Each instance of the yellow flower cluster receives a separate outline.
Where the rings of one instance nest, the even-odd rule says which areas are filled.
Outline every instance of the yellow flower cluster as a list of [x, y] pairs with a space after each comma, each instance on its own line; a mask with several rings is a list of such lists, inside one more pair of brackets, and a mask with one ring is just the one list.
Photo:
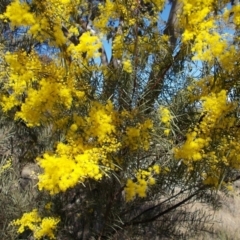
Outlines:
[[101, 47], [102, 45], [99, 38], [96, 36], [90, 34], [92, 33], [88, 32], [86, 32], [81, 35], [80, 40], [79, 38], [80, 43], [76, 46], [74, 44], [70, 44], [67, 51], [68, 51], [69, 55], [74, 59], [78, 59], [84, 56], [84, 59], [88, 60], [92, 58], [95, 58], [100, 56], [100, 54], [98, 51]]
[[52, 202], [48, 202], [44, 207], [46, 210], [50, 210], [52, 207]]
[[231, 9], [225, 9], [224, 15], [225, 21], [229, 21], [229, 17], [232, 16], [232, 20], [236, 27], [239, 28], [240, 26], [240, 4], [238, 4], [234, 5]]
[[[218, 128], [219, 124], [221, 128], [221, 126], [224, 121], [221, 121], [225, 115], [232, 111], [236, 106], [234, 103], [229, 103], [227, 100], [227, 91], [223, 90], [217, 94], [211, 94], [207, 96], [201, 98], [202, 102], [203, 114], [205, 114], [204, 116], [204, 120], [199, 124], [199, 128], [202, 133], [206, 135], [209, 135], [210, 131], [214, 128]], [[229, 121], [233, 124], [235, 122], [233, 121]]]
[[[211, 134], [214, 129], [218, 129], [223, 123], [225, 119], [225, 115], [233, 110], [235, 105], [227, 102], [227, 94], [225, 90], [223, 90], [217, 94], [210, 94], [209, 96], [205, 96], [201, 98], [202, 102], [203, 114], [203, 119], [193, 131], [191, 131], [186, 135], [187, 139], [185, 143], [179, 148], [175, 148], [175, 157], [178, 159], [184, 159], [188, 161], [198, 161], [207, 156], [205, 153], [204, 148], [208, 147], [210, 142], [212, 141]], [[225, 120], [228, 121], [228, 118]], [[234, 121], [231, 122], [234, 123]]]
[[[55, 194], [73, 187], [80, 182], [84, 182], [88, 178], [99, 180], [104, 176], [107, 171], [117, 169], [109, 156], [109, 155], [118, 151], [121, 145], [115, 136], [116, 130], [114, 124], [115, 112], [112, 103], [108, 102], [105, 106], [97, 102], [93, 102], [88, 114], [85, 118], [75, 115], [73, 118], [74, 123], [70, 127], [66, 135], [67, 143], [58, 143], [56, 153], [54, 154], [44, 154], [43, 158], [38, 158], [39, 165], [43, 168], [44, 173], [39, 176], [39, 181], [38, 185], [40, 190], [44, 189], [50, 191], [51, 194]], [[81, 136], [80, 138], [79, 132], [81, 132]]]
[[[74, 73], [70, 74], [66, 74], [66, 71], [64, 67], [60, 67], [57, 62], [51, 62], [50, 64], [46, 65], [34, 51], [29, 54], [28, 53], [21, 51], [13, 53], [7, 53], [5, 59], [8, 66], [4, 78], [8, 80], [4, 87], [6, 92], [1, 97], [1, 104], [3, 111], [7, 112], [16, 106], [21, 106], [21, 110], [16, 113], [15, 117], [23, 119], [30, 127], [46, 123], [49, 117], [59, 119], [62, 114], [62, 110], [58, 106], [62, 106], [66, 109], [70, 109], [74, 99], [84, 100], [85, 95], [84, 91], [78, 90], [80, 88], [85, 88], [84, 83], [82, 85], [81, 81], [76, 81], [74, 77]], [[75, 101], [75, 103], [79, 105], [79, 101]]]
[[26, 3], [22, 3], [18, 0], [14, 0], [11, 4], [7, 6], [6, 12], [2, 15], [0, 17], [2, 19], [9, 19], [11, 22], [12, 26], [27, 26], [35, 24], [35, 18], [33, 14], [28, 11], [30, 11], [30, 7]]
[[[180, 159], [194, 160], [194, 161], [202, 159], [202, 154], [204, 153], [203, 148], [207, 147], [212, 140], [211, 138], [211, 132], [216, 128], [221, 127], [224, 121], [222, 121], [227, 113], [234, 109], [235, 105], [227, 102], [227, 93], [224, 89], [220, 93], [216, 94], [210, 94], [209, 96], [205, 96], [201, 98], [202, 104], [203, 119], [195, 129], [194, 131], [190, 131], [187, 135], [187, 140], [181, 148], [175, 149], [175, 158]], [[232, 124], [235, 122], [231, 120]]]
[[[110, 18], [115, 19], [118, 15], [116, 11], [117, 11], [117, 6], [116, 2], [110, 1], [111, 0], [106, 0], [104, 4], [100, 4], [99, 7], [100, 16], [96, 19], [94, 23], [95, 27], [96, 27], [102, 30], [106, 29], [108, 23]], [[105, 33], [104, 30], [103, 33]], [[109, 14], [106, 14], [107, 13]]]
[[204, 185], [207, 185], [212, 186], [216, 188], [217, 188], [219, 184], [219, 180], [218, 176], [217, 178], [218, 174], [215, 175], [203, 174], [204, 182], [203, 180]]
[[159, 111], [160, 117], [160, 121], [165, 124], [169, 126], [170, 124], [170, 122], [172, 118], [171, 114], [168, 108], [161, 106], [160, 105]]
[[159, 114], [160, 120], [166, 127], [165, 131], [164, 129], [164, 133], [167, 137], [169, 135], [170, 131], [170, 124], [173, 117], [172, 116], [168, 108], [161, 106], [160, 106], [158, 110]]
[[[38, 158], [39, 164], [44, 171], [44, 173], [39, 176], [39, 181], [38, 185], [40, 190], [48, 190], [52, 194], [56, 194], [61, 191], [63, 192], [70, 188], [74, 187], [76, 185], [80, 182], [84, 182], [88, 178], [92, 178], [98, 180], [102, 178], [103, 174], [100, 169], [99, 165], [101, 158], [106, 157], [101, 149], [93, 149], [91, 150], [87, 150], [82, 154], [73, 154], [74, 156], [69, 155], [65, 154], [54, 155], [44, 154], [43, 158], [39, 159]], [[71, 146], [60, 144], [58, 146], [58, 152], [62, 153], [61, 152], [63, 148], [69, 151], [69, 149]], [[76, 151], [78, 149], [73, 149]]]
[[89, 117], [86, 118], [86, 119], [88, 126], [87, 130], [85, 131], [86, 133], [86, 138], [97, 138], [98, 143], [102, 144], [102, 143], [106, 142], [107, 138], [113, 133], [117, 132], [116, 131], [114, 124], [115, 112], [113, 108], [113, 105], [109, 100], [106, 106], [104, 106], [97, 102], [93, 102], [91, 108], [89, 112]]
[[136, 196], [143, 197], [141, 198], [146, 197], [147, 193], [148, 186], [154, 185], [156, 181], [153, 175], [160, 174], [160, 166], [158, 165], [154, 165], [153, 167], [149, 167], [148, 170], [139, 170], [136, 174], [136, 181], [134, 181], [130, 179], [127, 180], [126, 186], [124, 190], [125, 190], [125, 198], [127, 202], [132, 201]]
[[[94, 24], [96, 27], [102, 29], [100, 30], [106, 29], [109, 19], [115, 19], [120, 17], [121, 16], [123, 17], [126, 23], [130, 26], [136, 22], [137, 21], [137, 17], [135, 13], [136, 9], [141, 7], [140, 6], [140, 2], [134, 0], [130, 0], [126, 2], [119, 0], [113, 1], [107, 0], [103, 2], [105, 3], [101, 3], [99, 7], [100, 16], [95, 19]], [[150, 17], [147, 10], [144, 14], [143, 12], [145, 18], [151, 20], [155, 19], [154, 20], [158, 18], [158, 13], [163, 9], [165, 2], [164, 0], [153, 0], [151, 1], [154, 12], [153, 12]], [[107, 13], [109, 14], [104, 14]]]
[[[28, 33], [34, 35], [38, 40], [42, 41], [46, 40], [50, 38], [56, 46], [60, 46], [67, 42], [67, 38], [63, 34], [61, 29], [62, 19], [69, 19], [70, 15], [74, 7], [80, 2], [77, 0], [73, 1], [53, 0], [49, 0], [47, 1], [43, 0], [40, 2], [34, 1], [38, 8], [38, 12], [31, 12], [28, 4], [18, 0], [14, 0], [7, 8], [5, 13], [0, 16], [2, 19], [6, 19], [10, 20], [11, 26], [28, 26], [29, 28]], [[53, 34], [48, 34], [50, 28], [53, 29]], [[41, 11], [44, 13], [41, 16]]]
[[[29, 30], [29, 34], [35, 35], [33, 36], [40, 41], [50, 40], [52, 45], [59, 47], [67, 43], [67, 39], [64, 35], [62, 29], [61, 29], [63, 24], [68, 26], [70, 28], [75, 26], [69, 26], [69, 19], [72, 13], [76, 12], [76, 6], [80, 5], [81, 0], [43, 0], [41, 1], [34, 1], [35, 5], [37, 9], [35, 16], [36, 22]], [[48, 31], [52, 28], [52, 32]]]
[[240, 169], [240, 157], [238, 153], [240, 149], [240, 144], [238, 138], [233, 136], [227, 135], [228, 136], [223, 136], [218, 138], [219, 143], [217, 148], [217, 152], [214, 154], [218, 157], [218, 161], [226, 166], [230, 166], [232, 168], [236, 169]]
[[193, 131], [194, 132], [191, 132], [186, 135], [187, 139], [183, 146], [180, 147], [182, 148], [176, 148], [175, 151], [175, 158], [178, 159], [183, 159], [187, 160], [186, 163], [188, 163], [188, 161], [198, 161], [202, 159], [203, 157], [204, 151], [203, 149], [209, 145], [210, 139], [211, 138], [204, 138], [198, 137], [197, 132]]
[[236, 169], [240, 169], [240, 159], [238, 156], [238, 152], [240, 149], [238, 128], [235, 128], [236, 118], [232, 114], [236, 108], [237, 104], [228, 100], [228, 95], [226, 90], [222, 90], [217, 93], [213, 93], [200, 97], [202, 109], [201, 121], [196, 125], [194, 129], [189, 131], [186, 135], [187, 139], [181, 147], [174, 149], [175, 158], [183, 161], [187, 166], [189, 170], [194, 170], [194, 162], [198, 162], [201, 161], [202, 165], [202, 177], [203, 183], [210, 186], [217, 187], [222, 183], [224, 172], [226, 167], [230, 167]]
[[113, 56], [117, 59], [122, 59], [123, 55], [124, 47], [123, 49], [124, 43], [123, 45], [124, 36], [120, 34], [116, 36], [113, 42], [112, 51]]
[[4, 162], [0, 164], [0, 176], [8, 169], [10, 169], [12, 165], [12, 161], [13, 160], [9, 159], [5, 162], [4, 160]]
[[41, 218], [37, 210], [38, 209], [33, 209], [33, 211], [28, 213], [24, 213], [20, 220], [18, 219], [11, 222], [11, 225], [18, 226], [19, 226], [17, 233], [23, 233], [25, 230], [30, 229], [33, 233], [34, 238], [37, 239], [41, 239], [44, 237], [48, 237], [51, 239], [56, 239], [54, 235], [54, 231], [56, 228], [60, 220], [58, 218], [48, 217]]
[[191, 41], [191, 49], [194, 54], [193, 60], [201, 60], [212, 61], [212, 57], [218, 57], [222, 54], [225, 54], [225, 50], [227, 46], [227, 42], [223, 39], [217, 31], [217, 24], [211, 16], [214, 9], [214, 5], [219, 3], [215, 0], [206, 1], [192, 0], [181, 0], [183, 7], [183, 13], [179, 17], [180, 24], [185, 27], [185, 29], [182, 35], [182, 39], [185, 44]]
[[148, 150], [150, 145], [150, 130], [152, 130], [153, 126], [152, 120], [148, 119], [142, 123], [138, 123], [135, 127], [127, 127], [126, 131], [126, 135], [123, 140], [123, 145], [127, 146], [132, 150], [134, 151], [139, 149]]
[[133, 69], [132, 70], [132, 65], [130, 60], [126, 60], [124, 61], [123, 62], [123, 70], [128, 73], [132, 73]]

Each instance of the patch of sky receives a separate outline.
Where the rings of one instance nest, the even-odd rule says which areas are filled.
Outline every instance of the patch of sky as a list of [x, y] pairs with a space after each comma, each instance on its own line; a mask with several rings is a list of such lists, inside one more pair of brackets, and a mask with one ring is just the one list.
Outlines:
[[166, 22], [168, 21], [168, 19], [170, 12], [171, 8], [171, 4], [167, 3], [168, 4], [165, 4], [163, 11], [159, 13], [162, 20]]

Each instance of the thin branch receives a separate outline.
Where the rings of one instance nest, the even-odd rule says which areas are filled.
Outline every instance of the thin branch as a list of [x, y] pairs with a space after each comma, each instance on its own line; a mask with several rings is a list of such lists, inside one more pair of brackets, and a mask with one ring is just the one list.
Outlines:
[[[124, 222], [124, 226], [135, 225], [150, 222], [157, 220], [160, 217], [168, 213], [184, 204], [194, 197], [202, 190], [206, 187], [204, 186], [203, 186], [195, 192], [186, 198], [174, 205], [163, 211], [152, 217], [151, 218], [140, 221], [134, 221], [136, 222], [132, 221], [137, 218], [137, 217], [125, 223]], [[163, 203], [161, 203], [154, 207], [152, 207], [152, 210], [153, 209], [157, 207]], [[148, 210], [148, 209], [144, 211], [145, 212], [149, 211]], [[138, 215], [142, 215], [142, 213]], [[149, 209], [151, 210], [151, 208]]]

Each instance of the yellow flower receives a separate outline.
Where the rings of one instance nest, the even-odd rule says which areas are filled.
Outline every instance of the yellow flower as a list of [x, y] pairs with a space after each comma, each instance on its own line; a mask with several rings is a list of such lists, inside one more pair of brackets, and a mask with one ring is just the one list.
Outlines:
[[40, 225], [38, 226], [34, 232], [34, 236], [36, 239], [40, 239], [44, 237], [49, 237], [51, 239], [56, 239], [54, 235], [54, 231], [56, 228], [56, 227], [60, 220], [58, 218], [54, 218], [50, 217], [48, 218], [43, 218]]
[[156, 182], [155, 178], [151, 177], [150, 176], [149, 180], [148, 180], [150, 185], [154, 185]]
[[160, 166], [158, 165], [154, 165], [153, 167], [149, 167], [148, 170], [144, 170], [140, 169], [136, 174], [136, 178], [137, 180], [138, 181], [134, 182], [130, 179], [127, 180], [126, 186], [124, 189], [125, 191], [126, 201], [132, 201], [137, 195], [140, 197], [146, 197], [148, 188], [148, 185], [153, 185], [156, 183], [156, 179], [152, 176], [155, 174], [159, 174], [160, 172]]
[[158, 109], [160, 116], [160, 121], [168, 126], [169, 125], [171, 120], [172, 120], [172, 116], [168, 108], [161, 106], [160, 105], [159, 111]]
[[30, 8], [26, 3], [21, 3], [20, 1], [16, 0], [14, 0], [11, 4], [7, 6], [6, 12], [3, 15], [4, 17], [9, 19], [11, 21], [11, 25], [15, 26], [19, 26], [26, 25], [24, 26], [32, 25], [35, 23], [35, 19], [33, 14], [29, 12]]
[[56, 228], [56, 227], [60, 220], [59, 218], [52, 218], [54, 217], [44, 218], [42, 220], [38, 213], [37, 209], [33, 209], [33, 211], [28, 213], [24, 213], [21, 219], [18, 219], [11, 222], [11, 225], [16, 225], [14, 226], [20, 225], [17, 232], [19, 233], [23, 233], [26, 229], [24, 228], [29, 228], [33, 233], [35, 239], [41, 239], [44, 237], [48, 237], [51, 239], [55, 239], [54, 233], [53, 232]]
[[33, 231], [35, 230], [37, 224], [41, 222], [41, 219], [38, 213], [37, 209], [33, 209], [33, 211], [28, 213], [24, 213], [21, 219], [18, 219], [11, 222], [11, 225], [16, 225], [14, 226], [20, 225], [17, 232], [19, 233], [23, 233], [25, 230], [25, 228], [28, 228]]
[[136, 194], [135, 183], [130, 179], [128, 179], [126, 185], [125, 190], [125, 194], [126, 202], [133, 200]]
[[161, 169], [159, 165], [155, 165], [154, 164], [153, 169], [156, 174], [159, 174]]
[[79, 40], [80, 40], [80, 43], [77, 45], [72, 44], [68, 47], [68, 51], [72, 56], [74, 59], [78, 59], [82, 57], [83, 53], [85, 54], [87, 59], [88, 59], [101, 56], [98, 50], [100, 49], [102, 45], [100, 40], [97, 36], [93, 35], [88, 31], [82, 34]]
[[170, 131], [170, 129], [165, 129], [164, 131], [164, 135], [167, 136], [169, 135]]
[[50, 202], [46, 204], [44, 208], [47, 210], [50, 210], [52, 206], [52, 203]]
[[72, 132], [73, 130], [73, 132], [77, 131], [78, 127], [77, 124], [72, 124], [70, 128]]
[[130, 60], [126, 60], [124, 61], [123, 62], [123, 70], [128, 73], [132, 73], [133, 69], [132, 70], [132, 65]]

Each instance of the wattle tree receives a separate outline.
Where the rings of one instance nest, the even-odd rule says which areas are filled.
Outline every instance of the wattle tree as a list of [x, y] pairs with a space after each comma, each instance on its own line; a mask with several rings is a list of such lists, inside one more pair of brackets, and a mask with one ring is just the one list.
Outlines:
[[[230, 190], [232, 182], [237, 179], [240, 165], [239, 78], [240, 55], [239, 48], [240, 6], [237, 1], [195, 0], [111, 0], [46, 0], [3, 1], [1, 18], [0, 98], [1, 114], [14, 124], [16, 129], [23, 129], [30, 140], [21, 145], [16, 143], [6, 159], [14, 159], [14, 164], [33, 163], [40, 167], [37, 175], [38, 196], [32, 203], [32, 209], [23, 213], [10, 223], [18, 233], [40, 239], [134, 239], [145, 234], [150, 237], [185, 236], [197, 227], [201, 230], [198, 214], [184, 211], [182, 207], [198, 198], [213, 203], [217, 190]], [[2, 166], [1, 174], [10, 167], [9, 162]], [[189, 224], [192, 218], [195, 224]]]

